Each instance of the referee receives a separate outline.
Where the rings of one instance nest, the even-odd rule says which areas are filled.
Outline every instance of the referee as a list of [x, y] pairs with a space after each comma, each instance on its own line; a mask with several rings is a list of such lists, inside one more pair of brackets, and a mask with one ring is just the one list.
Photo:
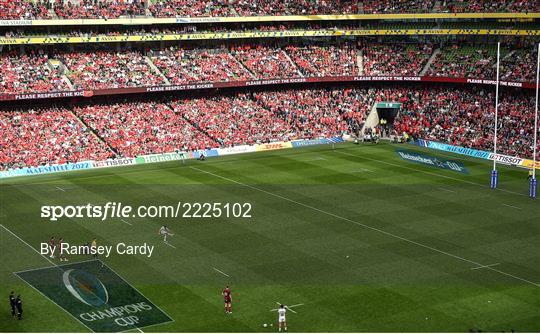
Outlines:
[[9, 296], [9, 300], [11, 309], [11, 313], [12, 317], [15, 317], [16, 303], [16, 299], [14, 294], [14, 290], [13, 292], [12, 290]]
[[22, 301], [20, 295], [17, 295], [17, 297], [15, 301], [17, 310], [18, 321], [22, 319], [23, 308], [22, 307]]

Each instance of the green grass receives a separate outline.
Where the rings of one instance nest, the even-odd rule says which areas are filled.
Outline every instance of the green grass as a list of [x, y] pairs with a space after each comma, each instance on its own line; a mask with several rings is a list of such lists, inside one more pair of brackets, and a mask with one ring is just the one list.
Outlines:
[[[459, 157], [471, 173], [465, 175], [401, 160], [394, 151], [401, 147], [449, 159], [440, 153], [410, 146], [382, 144], [376, 146], [344, 144], [333, 150], [328, 146], [212, 158], [204, 162], [190, 161], [184, 166], [177, 162], [12, 179], [1, 183], [1, 223], [35, 248], [52, 235], [62, 236], [71, 243], [83, 243], [96, 236], [100, 244], [149, 242], [157, 247], [152, 258], [114, 255], [104, 261], [174, 319], [172, 323], [148, 327], [145, 331], [235, 332], [240, 331], [275, 332], [276, 315], [270, 311], [277, 301], [290, 305], [304, 303], [288, 314], [289, 330], [295, 332], [352, 332], [437, 331], [463, 332], [475, 327], [487, 331], [540, 331], [540, 205], [526, 197], [528, 184], [524, 170], [501, 167], [500, 190], [493, 191], [488, 188], [490, 162]], [[24, 331], [77, 332], [88, 330], [69, 315], [16, 277], [12, 272], [50, 265], [47, 261], [4, 229], [0, 228], [0, 294], [5, 301], [11, 288], [24, 296], [26, 318], [20, 322], [10, 318], [7, 303], [0, 304], [0, 332]], [[79, 218], [48, 222], [40, 217], [40, 205], [76, 205], [114, 201], [132, 205], [184, 202], [249, 202], [253, 204], [252, 219], [130, 219], [131, 226], [114, 218], [105, 222]], [[221, 290], [225, 284], [231, 284], [234, 300], [232, 316], [223, 314]], [[174, 248], [162, 243], [156, 233], [159, 226], [167, 223], [176, 234], [170, 241]], [[490, 269], [471, 269], [480, 265], [500, 263]], [[215, 271], [214, 267], [230, 274], [230, 279]], [[262, 328], [263, 323], [274, 323], [274, 327]], [[87, 258], [73, 257], [72, 262]]]

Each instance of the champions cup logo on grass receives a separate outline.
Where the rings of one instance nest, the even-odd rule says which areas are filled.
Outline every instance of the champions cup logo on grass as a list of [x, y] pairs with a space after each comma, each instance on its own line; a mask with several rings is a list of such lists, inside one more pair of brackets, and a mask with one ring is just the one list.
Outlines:
[[90, 261], [19, 272], [15, 274], [65, 310], [91, 330], [97, 332], [118, 332], [174, 321], [122, 278], [99, 260]]

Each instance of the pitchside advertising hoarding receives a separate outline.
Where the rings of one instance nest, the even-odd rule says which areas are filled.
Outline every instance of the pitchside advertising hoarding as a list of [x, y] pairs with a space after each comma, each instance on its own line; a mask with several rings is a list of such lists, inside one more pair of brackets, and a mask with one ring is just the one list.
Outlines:
[[[20, 176], [37, 175], [71, 171], [76, 171], [100, 168], [105, 168], [127, 166], [138, 164], [143, 164], [194, 159], [198, 159], [202, 154], [206, 157], [214, 157], [262, 151], [267, 151], [291, 148], [299, 148], [308, 146], [338, 143], [345, 141], [342, 137], [335, 137], [333, 138], [324, 138], [308, 140], [297, 140], [282, 142], [276, 142], [252, 145], [243, 145], [225, 148], [210, 149], [187, 152], [176, 152], [139, 156], [135, 158], [126, 158], [110, 159], [102, 161], [87, 161], [76, 163], [71, 163], [37, 167], [29, 167], [0, 171], [0, 178], [6, 178]], [[515, 157], [468, 148], [461, 147], [425, 140], [416, 140], [416, 145], [433, 149], [489, 160], [495, 160], [500, 163], [527, 168], [531, 168], [535, 165], [532, 160]], [[536, 162], [536, 168], [540, 170], [540, 162]]]
[[82, 262], [19, 272], [15, 274], [56, 304], [70, 314], [86, 327], [95, 332], [119, 332], [173, 321], [167, 314], [148, 299], [119, 275], [99, 260]]
[[538, 169], [540, 169], [540, 162], [536, 162], [535, 166], [533, 160], [516, 157], [500, 154], [493, 154], [495, 153], [470, 148], [466, 148], [443, 143], [420, 139], [415, 142], [416, 145], [433, 149], [474, 157], [493, 161], [494, 160], [499, 163], [526, 168], [531, 168], [534, 166]]

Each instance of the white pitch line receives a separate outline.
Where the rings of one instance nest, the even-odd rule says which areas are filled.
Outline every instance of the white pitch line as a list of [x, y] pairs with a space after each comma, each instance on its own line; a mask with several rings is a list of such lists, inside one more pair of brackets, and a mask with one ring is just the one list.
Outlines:
[[368, 172], [372, 172], [374, 171], [364, 168], [359, 168], [361, 169], [353, 170], [352, 173]]
[[297, 304], [289, 306], [291, 308], [301, 306], [306, 304], [303, 303], [299, 303], [301, 304]]
[[[278, 194], [273, 193], [263, 189], [250, 185], [207, 171], [194, 167], [189, 167], [192, 169], [203, 171], [210, 175], [229, 181], [266, 194], [304, 207], [335, 218], [341, 220], [345, 221], [397, 239], [401, 240], [450, 257], [478, 266], [482, 266], [483, 264], [459, 256], [421, 243], [380, 229], [369, 225], [364, 224], [354, 220], [344, 217], [338, 215], [318, 208], [286, 197]], [[506, 276], [528, 283], [540, 288], [540, 284], [528, 280], [490, 267], [486, 268]]]
[[472, 268], [471, 269], [471, 270], [475, 270], [479, 269], [488, 268], [499, 265], [501, 263], [496, 263], [492, 264], [481, 266], [476, 267]]
[[44, 255], [35, 248], [29, 244], [13, 232], [3, 225], [1, 223], [0, 226], [1, 227], [15, 237], [26, 245], [41, 256], [42, 257], [54, 266], [56, 267], [57, 265], [55, 262], [51, 261], [48, 257]]
[[63, 192], [67, 191], [66, 190], [58, 186], [55, 186], [55, 188], [62, 191]]
[[518, 210], [522, 210], [520, 209], [522, 208], [511, 205], [503, 203], [501, 204], [507, 207], [513, 208]]
[[131, 226], [132, 226], [132, 223], [130, 223], [127, 221], [123, 219], [120, 219], [121, 221]]
[[175, 246], [171, 244], [166, 241], [164, 241], [165, 244], [175, 249], [177, 248]]
[[[285, 308], [290, 311], [296, 314], [297, 312], [288, 307], [289, 306], [284, 305]], [[279, 305], [283, 305], [281, 303], [277, 302], [275, 302]]]
[[227, 277], [229, 277], [231, 276], [222, 271], [214, 267], [212, 267], [214, 270], [218, 272]]
[[440, 190], [452, 193], [456, 193], [456, 191], [440, 187], [439, 188]]

